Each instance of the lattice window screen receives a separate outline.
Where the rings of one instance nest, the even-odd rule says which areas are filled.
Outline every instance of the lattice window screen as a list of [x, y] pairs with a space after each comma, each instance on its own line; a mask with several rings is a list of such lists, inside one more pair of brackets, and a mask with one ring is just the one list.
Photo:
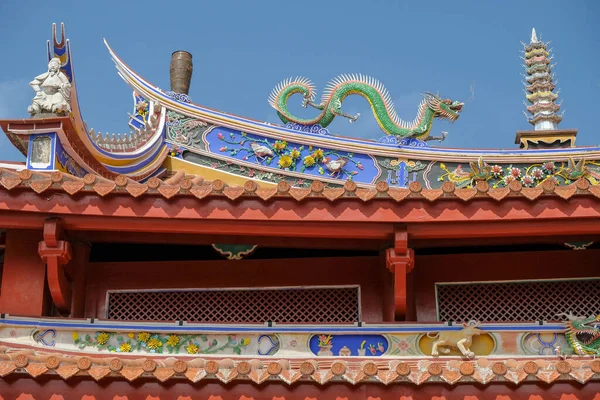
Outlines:
[[437, 294], [438, 320], [461, 322], [475, 320], [482, 322], [555, 321], [565, 319], [556, 315], [568, 312], [581, 316], [597, 315], [600, 309], [600, 279], [582, 280], [540, 281], [510, 282], [469, 283], [454, 284], [450, 283], [441, 283], [436, 285]]
[[121, 291], [108, 293], [107, 318], [111, 320], [130, 321], [134, 320], [153, 321], [182, 321], [212, 323], [260, 323], [268, 321], [284, 323], [350, 323], [360, 320], [359, 287], [317, 287], [315, 288], [300, 288], [208, 290], [162, 291]]

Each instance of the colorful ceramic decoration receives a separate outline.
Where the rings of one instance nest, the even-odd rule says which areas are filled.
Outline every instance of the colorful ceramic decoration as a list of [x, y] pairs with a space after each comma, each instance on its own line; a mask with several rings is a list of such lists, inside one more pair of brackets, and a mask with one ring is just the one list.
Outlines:
[[309, 340], [309, 345], [312, 352], [318, 356], [368, 356], [380, 356], [386, 353], [389, 347], [387, 339], [381, 335], [330, 335], [323, 334], [312, 336]]

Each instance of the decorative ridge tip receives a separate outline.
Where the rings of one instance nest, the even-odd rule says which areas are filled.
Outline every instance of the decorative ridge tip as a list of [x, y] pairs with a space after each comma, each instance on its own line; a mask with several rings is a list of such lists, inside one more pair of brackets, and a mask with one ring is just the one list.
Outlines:
[[536, 32], [535, 28], [532, 28], [531, 40], [530, 43], [538, 43], [539, 41]]

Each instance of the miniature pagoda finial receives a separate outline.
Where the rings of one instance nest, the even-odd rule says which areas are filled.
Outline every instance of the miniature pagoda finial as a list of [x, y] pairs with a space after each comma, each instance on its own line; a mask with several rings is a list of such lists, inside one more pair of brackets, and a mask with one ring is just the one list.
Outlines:
[[47, 114], [64, 115], [72, 111], [69, 104], [70, 98], [71, 85], [66, 75], [60, 69], [61, 64], [60, 59], [55, 57], [50, 60], [48, 64], [48, 71], [36, 77], [30, 84], [31, 88], [37, 93], [27, 111], [33, 116]]
[[557, 114], [561, 106], [555, 103], [558, 95], [552, 92], [555, 88], [550, 62], [551, 62], [550, 52], [547, 48], [547, 43], [539, 41], [534, 27], [533, 29], [530, 44], [524, 45], [525, 49], [526, 87], [526, 91], [529, 93], [525, 96], [531, 105], [527, 106], [527, 111], [532, 115], [528, 118], [528, 122], [535, 126], [535, 130], [554, 130], [558, 129], [558, 124], [562, 121], [562, 116]]
[[537, 37], [535, 28], [532, 28], [532, 33], [530, 43], [535, 43], [539, 42], [538, 38]]

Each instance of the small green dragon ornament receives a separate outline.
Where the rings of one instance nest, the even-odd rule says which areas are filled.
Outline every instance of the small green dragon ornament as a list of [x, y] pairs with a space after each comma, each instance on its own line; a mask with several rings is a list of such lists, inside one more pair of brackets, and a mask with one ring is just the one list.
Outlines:
[[[344, 113], [341, 109], [344, 99], [350, 95], [359, 95], [365, 98], [370, 104], [374, 115], [380, 127], [386, 134], [406, 138], [416, 138], [422, 140], [441, 140], [445, 139], [445, 133], [440, 137], [429, 137], [434, 118], [446, 119], [452, 122], [458, 119], [464, 103], [441, 98], [437, 95], [427, 92], [418, 107], [417, 117], [411, 122], [407, 122], [399, 118], [395, 109], [388, 91], [380, 82], [373, 78], [361, 75], [352, 75], [342, 75], [330, 81], [326, 87], [319, 104], [314, 103], [316, 92], [315, 86], [306, 78], [287, 79], [276, 86], [269, 97], [269, 103], [277, 111], [280, 118], [285, 124], [290, 122], [302, 125], [319, 125], [326, 128], [337, 116], [347, 117], [351, 122], [356, 121], [360, 114], [354, 116]], [[311, 106], [321, 111], [319, 115], [312, 119], [299, 118], [290, 112], [287, 105], [289, 97], [297, 93], [304, 95], [303, 107]]]
[[561, 314], [567, 317], [568, 321], [565, 324], [565, 335], [569, 344], [575, 353], [581, 355], [591, 355], [600, 356], [600, 316], [578, 317], [571, 314]]

